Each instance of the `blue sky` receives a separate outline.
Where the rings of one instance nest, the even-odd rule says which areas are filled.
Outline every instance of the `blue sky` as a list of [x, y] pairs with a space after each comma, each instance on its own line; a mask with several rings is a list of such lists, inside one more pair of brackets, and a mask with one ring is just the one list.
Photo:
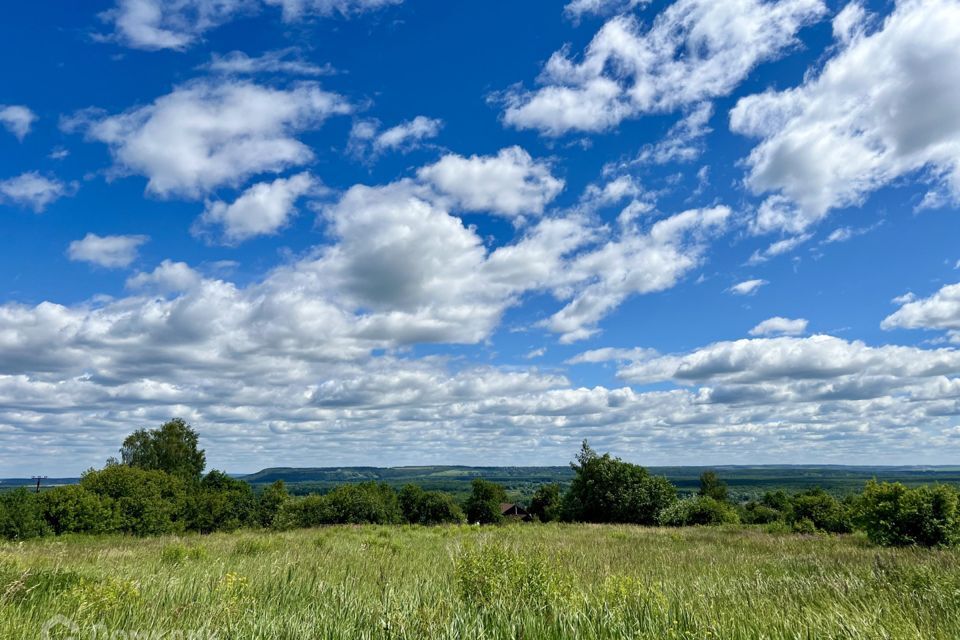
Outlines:
[[200, 431], [211, 465], [237, 472], [281, 465], [564, 464], [583, 440], [645, 464], [799, 463], [950, 464], [960, 450], [960, 252], [957, 247], [960, 164], [960, 3], [950, 0], [844, 3], [822, 0], [577, 0], [553, 3], [444, 3], [413, 0], [114, 0], [82, 3], [17, 3], [0, 26], [4, 65], [0, 90], [0, 476], [74, 474], [104, 461], [131, 430], [181, 415]]

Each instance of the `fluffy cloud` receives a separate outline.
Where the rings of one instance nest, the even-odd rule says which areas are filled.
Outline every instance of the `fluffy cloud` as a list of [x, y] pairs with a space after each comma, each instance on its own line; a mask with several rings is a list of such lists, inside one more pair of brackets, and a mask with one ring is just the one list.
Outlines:
[[792, 319], [776, 316], [763, 321], [750, 330], [749, 335], [754, 336], [787, 335], [800, 335], [806, 332], [808, 321], [805, 319]]
[[960, 4], [952, 0], [901, 0], [879, 29], [867, 35], [868, 17], [858, 9], [845, 9], [834, 22], [839, 49], [818, 74], [810, 77], [799, 87], [782, 91], [771, 91], [742, 98], [731, 112], [730, 125], [734, 131], [761, 139], [748, 157], [748, 185], [757, 193], [774, 192], [756, 216], [755, 232], [782, 231], [798, 233], [819, 221], [833, 208], [860, 204], [867, 194], [902, 177], [922, 170], [948, 187], [955, 199], [960, 195], [960, 41]]
[[[796, 236], [790, 237], [771, 243], [767, 248], [762, 251], [758, 250], [753, 253], [746, 264], [753, 265], [765, 262], [771, 258], [780, 255], [791, 252], [799, 246], [809, 241], [814, 236], [811, 234], [801, 234]], [[827, 240], [831, 242], [838, 240], [832, 240]]]
[[960, 342], [960, 283], [946, 285], [929, 297], [918, 299], [911, 293], [900, 297], [894, 301], [902, 306], [899, 310], [884, 319], [881, 324], [882, 329], [890, 330], [898, 328], [919, 329], [946, 330], [952, 342]]
[[[102, 14], [102, 18], [113, 25], [115, 31], [112, 37], [130, 47], [147, 50], [159, 50], [166, 49], [183, 50], [196, 43], [206, 32], [243, 15], [255, 14], [262, 9], [261, 0], [116, 0], [115, 6]], [[311, 16], [329, 16], [335, 14], [347, 16], [393, 4], [399, 4], [403, 0], [263, 0], [264, 5], [281, 7], [284, 20], [291, 21]]]
[[242, 12], [251, 12], [257, 9], [257, 0], [117, 0], [115, 7], [101, 16], [114, 25], [116, 38], [131, 47], [148, 50], [171, 49], [183, 49], [195, 42], [203, 33], [232, 19]]
[[555, 293], [562, 298], [570, 300], [565, 306], [542, 324], [550, 330], [561, 334], [561, 342], [568, 343], [587, 338], [597, 332], [596, 324], [608, 313], [631, 295], [661, 291], [672, 287], [684, 276], [701, 264], [709, 240], [723, 231], [731, 212], [727, 207], [691, 210], [654, 222], [647, 230], [631, 224], [615, 239], [594, 250], [578, 255], [571, 263]]
[[21, 141], [29, 133], [33, 123], [38, 117], [28, 108], [21, 105], [0, 105], [0, 124]]
[[286, 91], [246, 82], [223, 80], [191, 83], [180, 87], [150, 104], [114, 116], [100, 117], [83, 114], [67, 122], [68, 127], [85, 129], [87, 138], [109, 144], [118, 172], [137, 173], [148, 177], [147, 191], [158, 196], [198, 197], [220, 186], [236, 186], [251, 176], [266, 172], [275, 172], [312, 161], [313, 151], [293, 136], [298, 132], [319, 127], [329, 116], [350, 113], [351, 107], [338, 95], [324, 91], [314, 84], [304, 83]]
[[66, 253], [70, 260], [88, 262], [102, 267], [113, 268], [127, 267], [136, 259], [139, 247], [147, 241], [149, 237], [142, 235], [116, 235], [100, 236], [89, 232], [83, 239], [71, 242]]
[[36, 172], [28, 172], [12, 178], [0, 181], [0, 201], [7, 201], [18, 205], [32, 208], [36, 212], [41, 212], [50, 204], [73, 191], [72, 187], [54, 178], [48, 178]]
[[443, 125], [442, 120], [421, 116], [417, 116], [411, 120], [401, 123], [385, 130], [381, 131], [379, 122], [375, 120], [364, 120], [356, 122], [351, 131], [349, 146], [352, 152], [359, 157], [369, 156], [375, 157], [385, 152], [394, 150], [409, 151], [421, 145], [424, 140], [435, 138], [439, 133]]
[[594, 37], [579, 62], [571, 59], [566, 48], [552, 55], [539, 79], [544, 86], [532, 92], [511, 92], [506, 97], [505, 123], [516, 127], [536, 129], [547, 135], [558, 136], [570, 131], [603, 131], [615, 126], [624, 119], [645, 113], [666, 112], [728, 94], [760, 63], [777, 57], [796, 43], [798, 29], [819, 19], [827, 11], [820, 0], [739, 0], [719, 3], [708, 0], [679, 0], [659, 14], [651, 26], [645, 29], [635, 17], [623, 15], [610, 19]]
[[760, 287], [768, 284], [768, 281], [761, 279], [750, 279], [738, 283], [730, 287], [728, 290], [731, 294], [742, 296], [752, 295], [758, 291]]
[[547, 163], [535, 160], [522, 148], [515, 146], [503, 149], [495, 156], [476, 156], [465, 157], [454, 154], [446, 155], [434, 164], [421, 168], [417, 175], [420, 180], [433, 186], [437, 192], [451, 201], [451, 206], [466, 211], [484, 211], [511, 217], [542, 214], [545, 208], [563, 189], [564, 181], [553, 176]]
[[288, 178], [279, 178], [271, 182], [258, 183], [250, 187], [231, 204], [220, 201], [208, 202], [205, 210], [195, 227], [196, 233], [204, 234], [210, 226], [223, 226], [222, 240], [227, 244], [235, 244], [259, 235], [274, 234], [286, 225], [296, 212], [294, 205], [299, 198], [319, 188], [317, 182], [309, 173], [304, 172]]

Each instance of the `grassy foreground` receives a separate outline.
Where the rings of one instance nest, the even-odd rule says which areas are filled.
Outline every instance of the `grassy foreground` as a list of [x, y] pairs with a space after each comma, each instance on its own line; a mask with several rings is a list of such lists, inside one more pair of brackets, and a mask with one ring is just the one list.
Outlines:
[[145, 539], [85, 537], [50, 539], [0, 545], [0, 638], [152, 638], [290, 638], [631, 638], [950, 639], [960, 638], [960, 552], [955, 550], [879, 549], [856, 537], [812, 537], [770, 534], [745, 528], [650, 529], [625, 526], [532, 525], [498, 527], [337, 527], [281, 533], [259, 532]]

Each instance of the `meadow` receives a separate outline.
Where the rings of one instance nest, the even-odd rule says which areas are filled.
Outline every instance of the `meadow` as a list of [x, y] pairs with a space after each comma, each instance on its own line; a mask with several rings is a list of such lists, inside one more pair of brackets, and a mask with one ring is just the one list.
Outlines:
[[860, 535], [801, 535], [745, 526], [657, 528], [623, 525], [515, 524], [500, 526], [336, 526], [280, 532], [258, 531], [144, 538], [71, 535], [0, 544], [0, 638], [151, 639], [461, 638], [840, 639], [960, 639], [960, 549], [877, 548]]

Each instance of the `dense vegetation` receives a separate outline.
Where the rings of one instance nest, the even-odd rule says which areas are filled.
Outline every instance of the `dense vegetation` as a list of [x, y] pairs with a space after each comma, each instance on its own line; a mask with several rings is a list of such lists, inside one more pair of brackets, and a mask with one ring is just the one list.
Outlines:
[[[282, 532], [258, 531], [144, 538], [77, 536], [35, 539], [24, 543], [0, 543], [0, 638], [12, 640], [109, 638], [287, 640], [303, 638], [489, 638], [588, 638], [768, 640], [828, 639], [955, 640], [960, 636], [960, 549], [876, 548], [861, 536], [810, 536], [740, 527], [645, 528], [632, 525], [553, 524], [491, 527], [465, 526], [339, 526]], [[73, 632], [64, 624], [43, 637], [41, 628], [55, 614], [75, 625]]]
[[[136, 431], [123, 442], [120, 461], [110, 460], [103, 469], [87, 471], [76, 485], [61, 486], [36, 494], [22, 488], [0, 494], [0, 535], [16, 541], [45, 535], [122, 533], [140, 536], [194, 532], [206, 534], [255, 527], [283, 530], [342, 524], [497, 524], [503, 520], [501, 504], [510, 502], [503, 486], [481, 478], [473, 479], [470, 495], [459, 504], [451, 495], [408, 484], [398, 491], [382, 481], [340, 485], [325, 494], [291, 497], [281, 479], [255, 493], [251, 484], [216, 470], [204, 474], [205, 455], [192, 428], [181, 420], [173, 420], [156, 429]], [[745, 502], [734, 501], [725, 482], [713, 471], [701, 473], [697, 494], [684, 498], [667, 478], [607, 454], [597, 454], [585, 441], [571, 468], [573, 478], [565, 491], [559, 483], [544, 484], [535, 491], [529, 503], [531, 516], [542, 522], [553, 521], [673, 526], [744, 524], [765, 526], [768, 530], [839, 534], [862, 530], [873, 543], [886, 546], [950, 546], [960, 542], [960, 519], [958, 490], [946, 485], [907, 486], [897, 483], [868, 482], [863, 493], [847, 495], [842, 501], [818, 487], [796, 492], [775, 491]]]

